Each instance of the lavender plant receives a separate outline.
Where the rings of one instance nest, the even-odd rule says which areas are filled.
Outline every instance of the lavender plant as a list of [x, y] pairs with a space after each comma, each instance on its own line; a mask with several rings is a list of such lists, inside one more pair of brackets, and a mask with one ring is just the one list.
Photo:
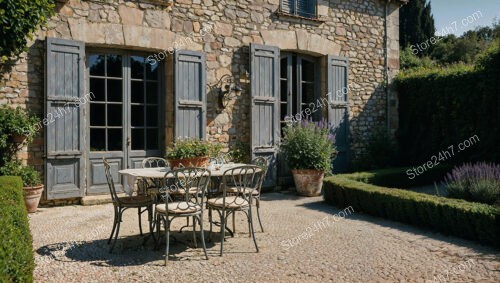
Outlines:
[[454, 168], [445, 178], [444, 185], [450, 197], [457, 198], [484, 203], [500, 205], [500, 165], [491, 163], [481, 162], [476, 164], [468, 163]]
[[316, 122], [302, 120], [304, 121], [291, 123], [284, 129], [284, 138], [281, 144], [280, 149], [284, 154], [290, 168], [295, 169], [313, 169], [322, 171], [328, 174], [331, 170], [331, 162], [336, 152], [334, 145], [334, 136], [330, 132], [330, 127], [326, 121]]

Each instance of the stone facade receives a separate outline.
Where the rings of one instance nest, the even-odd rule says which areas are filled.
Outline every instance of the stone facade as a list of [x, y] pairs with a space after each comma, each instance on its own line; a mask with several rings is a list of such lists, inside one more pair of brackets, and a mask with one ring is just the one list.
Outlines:
[[[318, 13], [320, 21], [310, 21], [297, 18], [278, 16], [279, 0], [174, 0], [127, 1], [123, 0], [89, 1], [67, 0], [57, 1], [56, 13], [29, 44], [29, 51], [21, 55], [8, 72], [3, 72], [0, 84], [0, 104], [22, 105], [42, 118], [44, 98], [44, 40], [48, 37], [53, 37], [83, 41], [88, 47], [107, 47], [167, 54], [165, 64], [169, 62], [168, 50], [175, 48], [206, 52], [207, 84], [213, 84], [225, 74], [232, 74], [241, 84], [243, 91], [221, 114], [216, 112], [216, 98], [208, 94], [207, 135], [210, 140], [216, 140], [232, 146], [239, 141], [247, 143], [250, 139], [249, 107], [250, 109], [248, 68], [249, 62], [249, 43], [256, 43], [277, 46], [283, 51], [291, 51], [316, 56], [332, 55], [348, 57], [349, 61], [350, 119], [351, 147], [355, 156], [363, 153], [373, 128], [386, 125], [387, 115], [387, 104], [385, 88], [384, 25], [385, 1], [379, 0], [318, 1]], [[389, 79], [393, 79], [399, 68], [399, 2], [392, 1], [388, 10], [388, 57]], [[22, 151], [20, 158], [43, 169], [43, 133], [40, 133], [32, 145]], [[396, 114], [394, 101], [390, 100], [392, 117]], [[167, 96], [169, 79], [167, 78]]]

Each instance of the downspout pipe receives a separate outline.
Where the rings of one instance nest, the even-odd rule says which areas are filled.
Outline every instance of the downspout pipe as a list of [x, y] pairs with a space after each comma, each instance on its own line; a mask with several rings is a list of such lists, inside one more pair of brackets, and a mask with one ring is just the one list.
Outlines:
[[385, 83], [386, 105], [386, 122], [387, 134], [390, 139], [390, 100], [389, 79], [388, 52], [389, 44], [388, 39], [389, 41], [388, 30], [388, 13], [389, 7], [391, 0], [386, 0], [384, 8], [384, 71]]

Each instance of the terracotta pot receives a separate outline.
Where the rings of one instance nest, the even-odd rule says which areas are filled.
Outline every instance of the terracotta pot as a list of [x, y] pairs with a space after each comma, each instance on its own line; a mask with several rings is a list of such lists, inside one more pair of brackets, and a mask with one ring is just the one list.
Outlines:
[[41, 186], [29, 187], [23, 187], [23, 191], [24, 201], [26, 206], [29, 213], [32, 213], [36, 212], [38, 207], [39, 203], [44, 187], [44, 185], [39, 185]]
[[321, 192], [323, 184], [324, 172], [319, 170], [302, 169], [304, 170], [293, 169], [292, 172], [297, 192], [299, 195], [311, 197], [313, 196], [317, 196], [321, 195]]
[[26, 135], [14, 134], [13, 133], [12, 138], [13, 142], [19, 144], [23, 143], [26, 139], [27, 137]]
[[208, 157], [194, 157], [196, 158], [192, 158], [178, 159], [168, 160], [169, 162], [170, 168], [175, 169], [176, 169], [182, 166], [185, 167], [198, 167], [207, 168], [209, 165], [210, 158]]

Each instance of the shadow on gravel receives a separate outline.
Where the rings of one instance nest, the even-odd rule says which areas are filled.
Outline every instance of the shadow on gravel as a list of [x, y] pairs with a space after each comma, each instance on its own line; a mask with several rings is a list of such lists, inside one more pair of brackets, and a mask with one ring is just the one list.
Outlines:
[[[500, 250], [495, 248], [496, 247], [482, 245], [478, 243], [464, 239], [446, 235], [417, 227], [369, 215], [354, 211], [346, 216], [345, 218], [359, 221], [368, 222], [373, 224], [382, 226], [419, 236], [418, 238], [408, 238], [408, 242], [418, 242], [418, 240], [428, 238], [441, 241], [455, 245], [468, 248], [480, 253], [491, 256], [491, 253], [500, 253]], [[337, 214], [347, 208], [338, 208], [328, 204], [322, 200], [320, 200], [298, 205], [311, 209], [330, 214]]]
[[[109, 253], [110, 245], [107, 244], [107, 239], [103, 239], [91, 241], [85, 241], [65, 242], [47, 245], [35, 250], [39, 255], [50, 258], [57, 261], [68, 262], [87, 262], [91, 265], [100, 266], [131, 266], [154, 265], [163, 265], [165, 246], [165, 239], [162, 238], [159, 249], [155, 250], [153, 241], [150, 239], [143, 246], [144, 236], [133, 236], [119, 237], [115, 247], [113, 253]], [[180, 260], [204, 260], [203, 251], [199, 237], [199, 232], [197, 233], [198, 239], [198, 248], [195, 248], [192, 243], [192, 233], [188, 232], [179, 233], [175, 231], [171, 235], [175, 238], [170, 240], [170, 255], [169, 260], [173, 261]], [[214, 233], [213, 237], [215, 241], [210, 242], [206, 241], [207, 250], [214, 246], [218, 240], [218, 233]], [[216, 256], [209, 252], [209, 256]], [[177, 256], [182, 253], [186, 253], [181, 256]]]

